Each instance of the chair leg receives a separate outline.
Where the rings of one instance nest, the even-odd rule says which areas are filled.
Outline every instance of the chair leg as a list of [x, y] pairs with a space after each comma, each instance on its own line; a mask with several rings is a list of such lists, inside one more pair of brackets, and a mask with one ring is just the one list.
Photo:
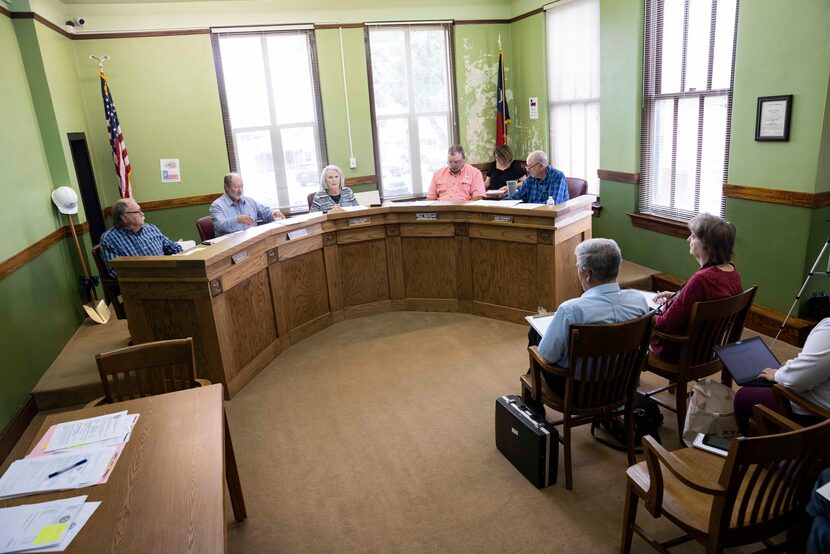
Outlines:
[[633, 534], [633, 527], [635, 523], [638, 503], [639, 498], [634, 492], [631, 482], [627, 480], [626, 493], [626, 497], [624, 505], [623, 524], [621, 543], [620, 550], [621, 554], [629, 554], [631, 549]]
[[678, 427], [678, 434], [681, 444], [683, 444], [683, 435], [686, 415], [687, 391], [687, 381], [683, 380], [677, 382], [677, 388], [675, 396], [676, 404], [676, 415]]
[[563, 424], [563, 436], [565, 476], [565, 486], [566, 490], [572, 490], [572, 475], [571, 452], [571, 430], [569, 417], [566, 414]]
[[630, 402], [626, 402], [625, 409], [625, 427], [626, 447], [629, 466], [636, 464], [635, 449], [635, 438], [633, 400]]
[[234, 515], [235, 521], [242, 521], [247, 518], [247, 514], [236, 462], [230, 433], [226, 415], [223, 412], [224, 420], [225, 446], [225, 465], [226, 479]]

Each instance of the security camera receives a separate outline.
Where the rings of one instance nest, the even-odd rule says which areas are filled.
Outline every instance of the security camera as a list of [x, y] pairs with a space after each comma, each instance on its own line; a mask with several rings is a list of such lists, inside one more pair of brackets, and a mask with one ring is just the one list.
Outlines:
[[86, 22], [86, 19], [83, 17], [79, 17], [75, 19], [75, 22], [78, 27], [82, 27], [85, 26]]

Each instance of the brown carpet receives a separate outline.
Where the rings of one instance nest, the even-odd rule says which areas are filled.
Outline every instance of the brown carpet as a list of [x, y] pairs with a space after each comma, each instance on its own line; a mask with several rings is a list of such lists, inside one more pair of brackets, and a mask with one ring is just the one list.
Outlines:
[[[602, 446], [590, 438], [588, 426], [574, 431], [574, 491], [565, 491], [562, 467], [557, 485], [538, 491], [496, 450], [494, 442], [494, 408], [496, 396], [519, 393], [518, 375], [527, 369], [526, 326], [463, 314], [395, 312], [339, 323], [285, 351], [227, 405], [228, 414], [249, 515], [243, 524], [229, 523], [228, 543], [230, 552], [445, 552], [487, 551], [618, 552], [626, 467], [625, 454]], [[662, 538], [675, 536], [675, 530], [663, 520], [654, 523], [641, 507], [639, 522]], [[667, 414], [662, 434], [668, 449], [678, 448], [673, 414]], [[635, 538], [634, 552], [648, 551], [643, 542]], [[699, 552], [695, 545], [683, 545], [678, 552]]]

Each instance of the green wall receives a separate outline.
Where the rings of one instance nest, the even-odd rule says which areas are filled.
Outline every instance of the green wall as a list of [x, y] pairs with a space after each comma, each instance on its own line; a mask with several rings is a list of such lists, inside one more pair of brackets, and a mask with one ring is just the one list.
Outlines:
[[[22, 57], [18, 39], [29, 49], [38, 47], [31, 21], [17, 20], [15, 25], [8, 17], [0, 16], [0, 95], [3, 99], [3, 123], [0, 127], [0, 190], [9, 201], [0, 222], [0, 260], [5, 260], [35, 243], [63, 225], [49, 198], [53, 185], [51, 167], [62, 159], [62, 145], [56, 140], [49, 143], [48, 152], [41, 137], [41, 129], [48, 129], [54, 140], [59, 119], [53, 115], [47, 125], [39, 125], [40, 114], [35, 111], [35, 101], [49, 102], [42, 89], [32, 94], [26, 72], [41, 85], [45, 85], [45, 64]], [[68, 241], [62, 241], [0, 281], [0, 303], [5, 323], [0, 338], [3, 362], [0, 366], [0, 427], [4, 426], [24, 403], [31, 389], [74, 331], [81, 319], [78, 288], [72, 276], [75, 270]], [[62, 172], [55, 166], [56, 175]]]
[[[520, 20], [511, 24], [512, 67], [514, 98], [511, 114], [513, 120], [511, 142], [515, 158], [525, 158], [529, 152], [540, 149], [550, 153], [548, 124], [546, 54], [545, 14], [541, 13]], [[529, 97], [538, 97], [538, 120], [529, 119]]]

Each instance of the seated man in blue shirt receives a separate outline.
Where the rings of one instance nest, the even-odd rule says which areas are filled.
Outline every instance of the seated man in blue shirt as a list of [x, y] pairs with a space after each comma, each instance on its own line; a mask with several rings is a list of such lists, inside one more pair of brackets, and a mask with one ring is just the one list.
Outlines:
[[240, 175], [235, 173], [229, 173], [224, 178], [224, 194], [210, 205], [210, 213], [216, 237], [257, 226], [258, 220], [265, 224], [277, 219], [283, 219], [284, 215], [278, 210], [273, 211], [269, 208], [260, 204], [254, 200], [243, 195], [244, 189], [243, 181]]
[[152, 256], [169, 255], [182, 251], [182, 247], [162, 234], [156, 226], [144, 222], [144, 215], [139, 205], [131, 198], [117, 200], [112, 209], [113, 227], [102, 234], [100, 241], [100, 253], [103, 260], [107, 265], [109, 275], [116, 278], [116, 270], [108, 266], [111, 259], [123, 256]]
[[[616, 281], [622, 259], [620, 249], [614, 240], [598, 238], [584, 241], [576, 247], [577, 273], [584, 292], [582, 296], [563, 302], [558, 308], [538, 347], [539, 352], [549, 363], [568, 368], [568, 354], [569, 328], [571, 324], [614, 323], [637, 318], [649, 312], [647, 302], [643, 295], [633, 290], [621, 290]], [[560, 396], [565, 396], [565, 378], [543, 372], [544, 377], [551, 389]]]
[[[510, 195], [502, 199], [507, 200], [520, 200], [525, 203], [534, 203], [545, 204], [550, 196], [556, 205], [569, 200], [569, 195], [567, 183], [564, 173], [549, 165], [547, 154], [543, 151], [537, 150], [529, 154], [527, 158], [527, 165], [528, 177], [520, 188]], [[507, 186], [500, 188], [502, 193], [507, 193]]]

